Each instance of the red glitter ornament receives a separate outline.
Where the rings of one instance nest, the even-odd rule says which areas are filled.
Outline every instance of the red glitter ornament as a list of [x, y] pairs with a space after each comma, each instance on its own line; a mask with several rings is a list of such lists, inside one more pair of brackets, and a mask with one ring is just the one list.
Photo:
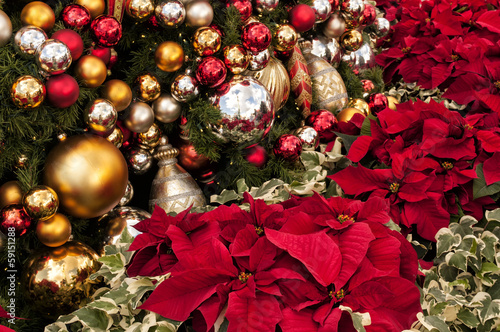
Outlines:
[[91, 49], [90, 54], [98, 57], [107, 65], [109, 64], [111, 56], [111, 49], [107, 47], [104, 47], [96, 46]]
[[50, 104], [58, 108], [66, 108], [74, 104], [77, 100], [79, 96], [79, 87], [77, 81], [71, 76], [67, 74], [60, 74], [62, 75], [53, 76], [49, 77], [45, 84], [47, 91], [47, 95], [46, 97]]
[[198, 66], [196, 72], [196, 78], [200, 84], [205, 85], [212, 88], [218, 86], [223, 83], [226, 77], [227, 72], [226, 67], [223, 61], [213, 56], [210, 56], [203, 59]]
[[263, 51], [268, 48], [272, 40], [272, 36], [271, 32], [268, 27], [264, 24], [259, 22], [253, 22], [244, 26], [241, 37], [243, 46], [247, 49], [254, 53], [257, 53]]
[[389, 103], [387, 98], [384, 94], [380, 93], [376, 93], [369, 96], [367, 101], [370, 108], [372, 114], [376, 115], [379, 112], [385, 109], [389, 106]]
[[28, 229], [33, 221], [24, 210], [22, 204], [13, 204], [5, 207], [0, 211], [0, 231], [6, 235], [11, 232], [12, 229], [15, 233], [15, 237], [19, 237], [27, 233]]
[[66, 44], [66, 45], [70, 50], [72, 56], [72, 60], [75, 61], [80, 58], [83, 52], [84, 48], [84, 44], [82, 39], [78, 33], [73, 30], [69, 29], [63, 29], [54, 33], [51, 38], [59, 40]]
[[236, 7], [240, 13], [242, 21], [245, 21], [251, 16], [252, 12], [252, 4], [250, 0], [228, 0], [226, 6], [229, 7], [232, 5]]
[[263, 167], [266, 163], [268, 159], [268, 156], [266, 150], [262, 146], [258, 145], [254, 146], [254, 147], [247, 149], [246, 153], [245, 158], [248, 162], [254, 165], [258, 168], [259, 168]]
[[61, 18], [65, 27], [70, 28], [78, 29], [78, 30], [82, 29], [86, 29], [89, 27], [91, 20], [91, 15], [89, 11], [83, 6], [77, 4], [73, 4], [65, 7], [61, 14]]
[[337, 127], [338, 122], [335, 116], [330, 112], [326, 110], [316, 110], [309, 115], [306, 119], [306, 125], [314, 128], [318, 133], [321, 141], [325, 142], [329, 142], [336, 136], [333, 131], [335, 131]]
[[371, 4], [365, 3], [365, 8], [362, 13], [361, 18], [361, 25], [365, 25], [366, 26], [370, 25], [374, 23], [377, 15], [375, 7]]
[[301, 142], [299, 138], [293, 135], [289, 134], [285, 134], [280, 136], [276, 142], [273, 149], [274, 154], [278, 157], [280, 157], [288, 161], [296, 161], [300, 157], [302, 150], [302, 146]]
[[115, 18], [111, 16], [107, 15], [101, 15], [92, 21], [91, 28], [91, 35], [95, 42], [102, 46], [109, 47], [115, 46], [118, 43], [122, 36], [122, 27], [119, 21]]
[[316, 18], [315, 14], [314, 9], [309, 6], [305, 4], [298, 4], [291, 9], [289, 13], [289, 21], [291, 25], [295, 28], [297, 32], [304, 32], [310, 30], [314, 25]]

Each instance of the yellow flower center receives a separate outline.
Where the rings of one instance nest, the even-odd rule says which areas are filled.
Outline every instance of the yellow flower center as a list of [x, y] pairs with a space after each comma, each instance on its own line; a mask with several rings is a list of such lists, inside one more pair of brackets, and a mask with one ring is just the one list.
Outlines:
[[330, 298], [334, 299], [333, 298], [335, 297], [338, 300], [344, 299], [345, 293], [343, 289], [339, 289], [341, 290], [334, 292], [336, 291], [330, 291], [329, 294]]
[[389, 190], [393, 193], [397, 193], [400, 187], [400, 184], [395, 182], [390, 185]]
[[262, 235], [260, 234], [264, 233], [264, 231], [262, 227], [255, 226], [255, 230], [257, 234], [258, 235]]
[[354, 220], [351, 216], [343, 214], [339, 214], [337, 218], [340, 223], [342, 224], [347, 221], [355, 222], [354, 221]]
[[242, 283], [246, 283], [252, 274], [250, 273], [240, 272], [238, 279], [239, 277], [239, 279]]
[[450, 162], [444, 162], [441, 164], [442, 166], [445, 170], [449, 170], [453, 169], [454, 165]]

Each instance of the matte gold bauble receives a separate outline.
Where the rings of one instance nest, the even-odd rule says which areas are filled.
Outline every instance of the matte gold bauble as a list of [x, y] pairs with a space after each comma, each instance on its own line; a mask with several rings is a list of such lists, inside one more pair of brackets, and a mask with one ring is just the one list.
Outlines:
[[105, 83], [101, 91], [101, 96], [106, 99], [112, 102], [118, 112], [125, 110], [130, 104], [132, 100], [132, 91], [128, 84], [121, 80], [113, 79]]
[[166, 72], [174, 72], [178, 70], [182, 67], [184, 60], [184, 52], [182, 48], [178, 43], [171, 41], [166, 41], [161, 43], [158, 47], [155, 52], [155, 62], [158, 68]]
[[41, 80], [30, 75], [25, 75], [18, 78], [14, 83], [11, 88], [11, 97], [16, 106], [25, 109], [38, 107], [44, 101], [46, 94], [46, 89]]
[[75, 67], [75, 75], [81, 82], [83, 86], [90, 88], [94, 88], [100, 86], [105, 80], [107, 76], [107, 69], [106, 65], [99, 57], [91, 55], [85, 55], [78, 61]]
[[24, 26], [28, 25], [32, 25], [40, 28], [48, 32], [52, 29], [55, 23], [55, 16], [54, 12], [50, 6], [45, 3], [41, 1], [35, 1], [30, 3], [29, 3], [22, 9], [21, 14], [21, 21]]
[[53, 217], [56, 213], [59, 206], [59, 200], [57, 195], [55, 191], [51, 188], [46, 186], [40, 185], [32, 188], [24, 194], [22, 201], [23, 207], [27, 214], [33, 219], [41, 221], [46, 220]]
[[47, 220], [39, 220], [37, 224], [36, 231], [36, 235], [40, 242], [47, 246], [52, 247], [58, 247], [66, 243], [70, 238], [72, 229], [71, 224], [67, 217], [57, 212], [54, 216]]
[[23, 195], [23, 192], [18, 181], [9, 181], [0, 186], [0, 209], [8, 205], [21, 203]]
[[366, 115], [362, 111], [355, 108], [349, 107], [348, 107], [339, 112], [336, 117], [339, 122], [349, 122], [355, 114], [361, 114], [364, 118]]
[[92, 20], [93, 19], [102, 14], [103, 14], [106, 8], [105, 0], [76, 0], [75, 3], [83, 6], [88, 9], [91, 15]]
[[355, 51], [359, 49], [363, 44], [363, 38], [362, 33], [356, 30], [348, 30], [341, 35], [340, 40], [340, 44], [345, 50], [350, 51]]
[[158, 80], [155, 76], [148, 73], [148, 74], [139, 75], [134, 82], [136, 97], [142, 101], [147, 102], [154, 101], [160, 96], [161, 92], [161, 86]]
[[201, 27], [196, 30], [193, 37], [193, 49], [197, 52], [199, 56], [209, 56], [214, 54], [219, 51], [222, 42], [221, 35], [214, 29], [210, 27]]
[[397, 106], [395, 105], [399, 104], [399, 102], [396, 97], [391, 96], [387, 96], [388, 103], [389, 103], [388, 107], [392, 110], [396, 111], [397, 110]]
[[360, 98], [352, 98], [350, 99], [349, 100], [348, 107], [357, 109], [361, 111], [367, 116], [370, 114], [370, 108], [367, 102], [364, 100]]
[[121, 152], [111, 143], [104, 138], [92, 135], [76, 135], [68, 138], [51, 150], [46, 160], [44, 171], [44, 183], [55, 190], [60, 200], [60, 207], [69, 214], [76, 217], [88, 219], [99, 216], [107, 212], [117, 205], [124, 193], [127, 185], [128, 177], [127, 164]]
[[292, 25], [288, 24], [283, 24], [278, 27], [273, 38], [274, 48], [279, 51], [283, 52], [292, 50], [297, 42], [298, 36], [297, 32]]
[[100, 279], [92, 281], [88, 278], [100, 268], [100, 264], [97, 260], [98, 256], [94, 250], [83, 243], [71, 241], [59, 247], [52, 248], [48, 247], [39, 249], [28, 259], [27, 263], [23, 268], [23, 273], [21, 284], [26, 300], [32, 305], [32, 309], [38, 311], [45, 317], [54, 319], [63, 314], [68, 314], [89, 302], [93, 294], [100, 285]]

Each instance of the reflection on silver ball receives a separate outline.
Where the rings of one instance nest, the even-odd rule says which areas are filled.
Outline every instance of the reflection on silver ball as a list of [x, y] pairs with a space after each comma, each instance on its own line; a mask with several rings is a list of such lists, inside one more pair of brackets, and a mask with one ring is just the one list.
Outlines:
[[356, 61], [356, 53], [354, 52], [350, 52], [343, 55], [341, 60], [348, 63], [352, 68], [355, 65]]
[[335, 67], [337, 67], [339, 62], [341, 61], [342, 55], [342, 50], [339, 44], [336, 39], [330, 39], [323, 36], [319, 35], [312, 38], [311, 43], [312, 41], [312, 49], [311, 53], [317, 56], [322, 58], [327, 61]]
[[194, 99], [199, 93], [197, 80], [193, 77], [186, 74], [181, 74], [175, 78], [171, 86], [171, 93], [173, 98], [180, 102], [188, 102]]
[[133, 197], [134, 193], [133, 187], [130, 181], [128, 181], [125, 193], [119, 202], [119, 206], [123, 206], [129, 203]]
[[154, 113], [152, 109], [148, 104], [141, 102], [133, 102], [126, 111], [124, 123], [127, 128], [133, 132], [138, 133], [146, 132], [151, 126], [154, 122]]
[[325, 21], [325, 20], [329, 18], [332, 12], [332, 7], [331, 3], [327, 0], [313, 0], [313, 3], [311, 7], [312, 7], [315, 12], [316, 18], [316, 23], [320, 23]]
[[153, 158], [150, 152], [139, 147], [133, 146], [127, 150], [125, 154], [126, 160], [130, 170], [132, 170], [135, 174], [140, 175], [145, 173], [152, 167], [153, 163]]
[[189, 2], [186, 6], [186, 25], [193, 27], [200, 27], [209, 26], [212, 22], [214, 14], [213, 9], [211, 5], [208, 1], [204, 0], [197, 1], [193, 1]]
[[314, 151], [319, 145], [319, 135], [317, 131], [312, 127], [308, 126], [304, 126], [302, 127], [297, 129], [293, 134], [299, 138], [301, 142], [302, 146], [303, 151]]
[[339, 37], [345, 32], [346, 26], [345, 20], [342, 17], [342, 16], [337, 13], [336, 13], [331, 15], [331, 16], [326, 23], [323, 29], [323, 33], [326, 37], [331, 38], [337, 38]]
[[355, 59], [353, 63], [353, 68], [356, 69], [365, 69], [374, 67], [376, 64], [375, 55], [369, 43], [364, 43], [361, 48], [354, 52], [353, 51]]
[[159, 121], [165, 123], [169, 123], [173, 122], [178, 119], [182, 111], [182, 107], [180, 103], [176, 100], [169, 94], [163, 94], [157, 99], [156, 99], [152, 106], [153, 112], [154, 110], [155, 118]]
[[36, 61], [43, 74], [48, 75], [56, 75], [60, 74], [64, 72], [68, 69], [72, 62], [71, 52], [67, 46], [62, 42], [58, 40], [52, 39], [48, 39], [39, 46], [37, 50], [35, 55]]
[[254, 0], [254, 8], [259, 12], [269, 11], [273, 11], [278, 5], [279, 4], [279, 0]]
[[11, 37], [12, 33], [12, 25], [11, 21], [9, 17], [4, 11], [0, 10], [0, 47], [2, 47], [8, 43]]
[[116, 110], [114, 106], [111, 102], [106, 99], [98, 98], [90, 104], [89, 108], [85, 111], [85, 121], [91, 130], [92, 131], [98, 134], [102, 134], [109, 133], [115, 126], [117, 119], [118, 115]]
[[215, 134], [225, 141], [234, 143], [242, 148], [249, 147], [257, 144], [270, 130], [274, 120], [275, 111], [272, 97], [264, 85], [253, 77], [236, 75], [229, 81], [223, 84], [217, 89], [212, 92], [209, 98], [212, 104], [220, 109], [222, 117], [222, 121], [216, 126], [212, 128]]
[[383, 37], [387, 35], [390, 29], [390, 23], [386, 18], [380, 17], [378, 18], [376, 18], [376, 19], [373, 25], [374, 25], [375, 29], [374, 31], [377, 36], [379, 37]]
[[176, 28], [182, 24], [186, 16], [186, 12], [184, 6], [180, 1], [176, 0], [170, 0], [168, 1], [160, 1], [155, 8], [155, 15], [160, 25], [169, 28]]
[[250, 61], [248, 66], [248, 70], [256, 71], [259, 70], [264, 69], [267, 65], [269, 61], [271, 56], [268, 48], [256, 54], [251, 54], [250, 57]]
[[103, 245], [116, 245], [126, 226], [128, 233], [134, 238], [142, 232], [136, 230], [133, 226], [146, 219], [151, 218], [151, 214], [144, 210], [137, 208], [125, 206], [121, 206], [114, 209], [99, 218], [98, 222], [101, 228], [104, 229], [104, 241]]
[[14, 37], [14, 43], [16, 50], [25, 54], [30, 55], [35, 54], [37, 49], [41, 44], [47, 40], [47, 36], [45, 32], [40, 28], [33, 26], [29, 25], [21, 28], [17, 32]]

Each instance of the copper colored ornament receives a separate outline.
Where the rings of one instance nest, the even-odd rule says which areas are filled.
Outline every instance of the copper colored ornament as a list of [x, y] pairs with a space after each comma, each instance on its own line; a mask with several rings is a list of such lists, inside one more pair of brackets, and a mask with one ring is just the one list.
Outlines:
[[312, 127], [308, 126], [303, 126], [294, 131], [293, 134], [299, 138], [302, 145], [302, 150], [305, 151], [314, 151], [319, 145], [319, 135], [317, 131]]
[[153, 101], [159, 97], [161, 92], [161, 86], [157, 78], [153, 75], [148, 73], [149, 74], [145, 74], [139, 75], [136, 79], [134, 83], [134, 90], [137, 98], [142, 101], [147, 102]]
[[157, 125], [153, 123], [153, 124], [147, 131], [143, 133], [139, 133], [137, 136], [137, 142], [142, 148], [147, 149], [151, 149], [156, 147], [160, 142], [160, 141], [162, 134], [160, 129]]
[[150, 128], [154, 122], [154, 113], [152, 109], [148, 104], [141, 102], [133, 102], [130, 106], [126, 112], [125, 117], [124, 123], [127, 128], [128, 129], [133, 132], [138, 133], [146, 132]]
[[68, 47], [71, 53], [72, 60], [75, 61], [80, 58], [83, 52], [84, 46], [83, 41], [79, 34], [73, 30], [69, 29], [61, 29], [54, 33], [50, 38], [61, 41]]
[[133, 238], [142, 233], [133, 227], [141, 221], [146, 219], [151, 218], [151, 214], [144, 210], [137, 208], [126, 206], [122, 206], [114, 209], [102, 216], [98, 221], [101, 228], [104, 229], [104, 241], [103, 245], [116, 245], [126, 227], [128, 232]]
[[268, 27], [262, 23], [258, 22], [253, 22], [244, 26], [241, 37], [243, 46], [247, 49], [254, 53], [260, 52], [266, 49], [270, 44], [272, 40], [272, 36], [270, 31]]
[[255, 146], [245, 150], [245, 160], [246, 160], [250, 163], [259, 168], [263, 167], [266, 163], [268, 159], [268, 157], [266, 149], [259, 145]]
[[392, 96], [387, 96], [388, 103], [388, 107], [392, 110], [396, 111], [397, 110], [397, 106], [399, 103], [398, 99]]
[[50, 6], [45, 3], [41, 1], [34, 1], [29, 3], [22, 9], [21, 14], [21, 21], [23, 25], [32, 25], [40, 28], [48, 32], [52, 29], [55, 23], [55, 16], [54, 12]]
[[97, 260], [99, 257], [93, 249], [83, 243], [72, 241], [58, 247], [51, 247], [41, 248], [29, 257], [27, 262], [23, 268], [23, 276], [21, 280], [22, 288], [26, 300], [33, 305], [33, 309], [46, 317], [54, 319], [63, 314], [68, 314], [91, 301], [91, 297], [101, 285], [101, 279], [90, 280], [90, 275], [98, 271], [101, 265]]
[[360, 110], [355, 108], [349, 107], [340, 111], [336, 116], [339, 122], [349, 122], [355, 114], [359, 114], [363, 116], [363, 117], [367, 117], [366, 116], [363, 111]]
[[25, 75], [18, 78], [14, 83], [11, 88], [11, 97], [16, 106], [22, 108], [36, 108], [44, 101], [46, 93], [46, 89], [41, 80], [30, 75]]
[[254, 6], [256, 10], [260, 13], [261, 12], [269, 12], [275, 10], [279, 3], [279, 0], [254, 0]]
[[376, 94], [371, 94], [368, 98], [367, 102], [370, 107], [372, 114], [376, 115], [381, 111], [388, 107], [389, 103], [388, 99], [384, 94], [380, 93], [374, 93]]
[[154, 157], [158, 162], [159, 169], [151, 188], [149, 206], [150, 212], [157, 205], [164, 209], [166, 213], [175, 212], [179, 213], [191, 206], [196, 207], [200, 207], [206, 205], [206, 199], [201, 190], [190, 174], [177, 164], [177, 160], [178, 150], [174, 148], [168, 143], [168, 139], [164, 136], [161, 141], [159, 146], [155, 152]]
[[234, 74], [239, 74], [246, 70], [250, 62], [250, 58], [245, 49], [240, 45], [231, 45], [225, 47], [223, 52], [224, 58], [224, 62], [227, 68]]
[[345, 50], [350, 51], [355, 51], [359, 49], [363, 44], [363, 39], [362, 35], [359, 31], [355, 30], [347, 30], [340, 38], [340, 44]]
[[93, 135], [76, 135], [68, 138], [51, 150], [46, 160], [44, 170], [44, 183], [56, 191], [60, 201], [61, 208], [70, 215], [81, 218], [92, 218], [102, 215], [118, 204], [125, 191], [128, 178], [127, 164], [121, 152], [111, 143], [104, 138]]
[[167, 1], [163, 0], [158, 3], [155, 8], [155, 15], [158, 23], [164, 27], [169, 28], [176, 28], [181, 25], [184, 21], [186, 14], [184, 6], [181, 1], [175, 0], [171, 0]]
[[124, 141], [124, 136], [122, 131], [119, 126], [115, 126], [112, 132], [107, 136], [106, 135], [106, 139], [118, 148], [119, 148], [123, 145]]
[[347, 106], [350, 108], [354, 108], [359, 110], [362, 111], [365, 116], [368, 116], [370, 113], [370, 108], [367, 102], [364, 100], [360, 98], [356, 98], [352, 99], [351, 97]]
[[43, 185], [39, 185], [32, 188], [25, 193], [23, 197], [22, 202], [24, 209], [29, 216], [33, 219], [39, 221], [46, 220], [54, 216], [59, 206], [59, 200], [57, 195], [55, 191], [51, 188]]
[[210, 26], [212, 22], [214, 14], [213, 9], [211, 5], [208, 1], [204, 0], [194, 0], [187, 3], [186, 8], [186, 23], [188, 26], [195, 27]]
[[171, 41], [167, 41], [161, 43], [157, 48], [155, 52], [155, 62], [158, 67], [162, 70], [168, 72], [174, 72], [180, 69], [184, 62], [184, 52], [182, 48], [178, 43]]
[[153, 164], [153, 158], [150, 152], [138, 146], [134, 146], [127, 149], [125, 155], [129, 169], [136, 175], [141, 175], [145, 173], [150, 170]]
[[289, 134], [285, 134], [280, 136], [276, 142], [273, 149], [275, 156], [282, 158], [288, 161], [296, 161], [300, 157], [302, 150], [302, 145], [300, 139], [296, 136]]
[[221, 46], [221, 37], [218, 32], [214, 29], [209, 27], [201, 27], [196, 30], [193, 36], [193, 47], [197, 54], [201, 56], [208, 56], [212, 55], [217, 52], [218, 52]]
[[14, 37], [14, 46], [17, 51], [29, 56], [35, 54], [39, 46], [48, 39], [46, 33], [40, 28], [31, 25], [29, 26], [25, 26], [17, 31]]
[[310, 114], [307, 118], [305, 122], [307, 126], [311, 126], [317, 131], [320, 136], [320, 141], [326, 142], [333, 138], [336, 135], [332, 132], [337, 129], [336, 128], [338, 122], [336, 117], [332, 113], [327, 110], [316, 110]]
[[63, 10], [61, 14], [61, 18], [65, 27], [74, 29], [81, 30], [88, 28], [91, 22], [91, 15], [87, 8], [83, 6], [76, 4], [67, 5]]
[[127, 0], [126, 3], [125, 8], [127, 15], [141, 22], [147, 20], [154, 12], [154, 0]]
[[70, 50], [66, 44], [58, 40], [54, 39], [48, 39], [39, 46], [35, 54], [35, 60], [43, 75], [58, 75], [63, 73], [68, 69], [72, 62], [72, 58]]
[[109, 47], [115, 46], [120, 40], [122, 36], [122, 27], [120, 22], [115, 18], [111, 16], [107, 15], [101, 15], [93, 20], [91, 24], [91, 36], [95, 42], [102, 46]]
[[11, 21], [9, 17], [5, 12], [0, 10], [0, 47], [2, 47], [8, 43], [12, 35], [12, 25]]
[[211, 88], [216, 87], [222, 84], [226, 77], [227, 71], [225, 65], [220, 59], [210, 56], [203, 59], [199, 64], [196, 71], [196, 78], [199, 83], [207, 86]]
[[316, 23], [320, 23], [325, 21], [325, 20], [329, 18], [332, 12], [332, 7], [329, 1], [327, 0], [313, 0], [311, 8], [312, 7], [315, 13], [316, 19]]
[[162, 94], [152, 105], [153, 112], [154, 110], [155, 118], [159, 121], [165, 123], [169, 123], [173, 122], [178, 119], [181, 114], [182, 108], [181, 104], [174, 98], [169, 94]]
[[23, 192], [18, 181], [8, 181], [0, 186], [0, 209], [8, 205], [15, 204], [20, 204], [22, 200]]
[[107, 76], [107, 69], [105, 63], [99, 58], [95, 56], [91, 55], [86, 55], [81, 58], [77, 63], [74, 70], [76, 76], [80, 81], [83, 86], [90, 88], [94, 88], [100, 86], [105, 80]]
[[110, 101], [106, 99], [98, 98], [91, 103], [84, 114], [85, 121], [91, 131], [97, 134], [102, 135], [106, 135], [112, 131], [116, 123], [118, 115], [116, 109]]
[[0, 231], [11, 238], [12, 230], [16, 238], [25, 235], [33, 222], [32, 218], [24, 211], [22, 204], [13, 204], [4, 207], [0, 212]]
[[305, 119], [311, 112], [312, 100], [312, 84], [311, 79], [305, 58], [297, 45], [293, 51], [292, 55], [286, 63], [286, 67], [289, 74], [291, 85], [291, 89], [295, 97], [295, 101]]
[[187, 171], [194, 176], [200, 175], [210, 167], [210, 160], [205, 156], [197, 153], [192, 143], [188, 141], [183, 140], [181, 144], [178, 146], [179, 154], [177, 158], [178, 160], [178, 164]]
[[106, 8], [105, 0], [75, 0], [75, 3], [81, 5], [87, 9], [90, 13], [91, 14], [91, 18], [94, 19], [100, 15], [103, 14]]
[[232, 6], [236, 7], [238, 11], [239, 11], [241, 16], [241, 20], [244, 21], [248, 19], [251, 15], [253, 9], [251, 0], [229, 0], [226, 2], [226, 6], [228, 7]]
[[278, 26], [278, 27], [274, 34], [273, 41], [274, 48], [278, 51], [288, 51], [294, 48], [295, 44], [297, 43], [298, 35], [296, 31], [291, 24], [283, 24]]
[[341, 36], [345, 31], [346, 25], [345, 21], [343, 17], [337, 13], [331, 15], [331, 16], [325, 24], [323, 28], [323, 33], [326, 37], [331, 38], [337, 38]]
[[305, 32], [309, 30], [314, 26], [316, 18], [315, 10], [311, 6], [304, 4], [298, 4], [292, 8], [289, 12], [289, 21], [291, 25], [295, 28], [297, 32]]
[[71, 224], [67, 217], [62, 214], [58, 213], [54, 215], [54, 216], [47, 220], [39, 220], [37, 224], [36, 231], [37, 237], [41, 243], [47, 246], [52, 247], [58, 247], [62, 245], [68, 241], [71, 235]]
[[113, 104], [115, 108], [118, 112], [125, 110], [130, 104], [132, 100], [132, 91], [128, 84], [121, 80], [115, 79], [106, 82], [101, 90], [101, 94], [102, 98], [109, 100]]
[[130, 181], [128, 181], [126, 190], [124, 194], [119, 203], [120, 206], [123, 206], [128, 204], [131, 200], [132, 199], [134, 194], [134, 190], [132, 185]]
[[199, 93], [198, 84], [197, 80], [193, 77], [186, 74], [182, 74], [177, 76], [174, 80], [171, 85], [171, 91], [172, 97], [176, 100], [180, 102], [188, 102], [194, 99]]
[[250, 54], [250, 61], [248, 67], [249, 70], [254, 70], [252, 71], [260, 70], [265, 68], [269, 62], [271, 55], [269, 51], [269, 49], [266, 49], [262, 51], [254, 54]]

